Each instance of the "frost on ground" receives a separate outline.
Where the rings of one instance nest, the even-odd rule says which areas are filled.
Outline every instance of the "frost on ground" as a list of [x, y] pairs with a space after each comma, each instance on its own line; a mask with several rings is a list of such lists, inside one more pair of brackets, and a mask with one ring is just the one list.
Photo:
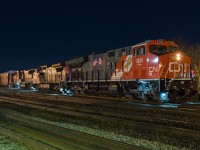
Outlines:
[[2, 135], [0, 135], [0, 150], [29, 150], [29, 149], [22, 145], [10, 139], [9, 138]]

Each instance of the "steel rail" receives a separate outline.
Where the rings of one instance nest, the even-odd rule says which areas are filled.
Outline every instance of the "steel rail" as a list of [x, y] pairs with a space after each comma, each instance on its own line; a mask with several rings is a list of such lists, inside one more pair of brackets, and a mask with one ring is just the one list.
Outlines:
[[193, 129], [200, 130], [200, 123], [195, 123], [188, 121], [180, 121], [173, 119], [166, 119], [156, 116], [152, 117], [138, 116], [130, 114], [123, 114], [119, 112], [114, 111], [116, 112], [97, 111], [95, 108], [94, 110], [86, 108], [79, 108], [71, 106], [66, 106], [55, 104], [43, 103], [35, 101], [27, 100], [21, 100], [13, 98], [0, 97], [1, 98], [0, 102], [2, 99], [12, 101], [25, 103], [30, 104], [47, 107], [59, 109], [65, 111], [71, 111], [84, 113], [97, 115], [102, 116], [113, 117], [121, 119], [132, 120], [140, 122], [152, 123], [156, 124], [158, 123], [161, 125], [175, 126], [173, 127], [179, 126], [190, 129]]

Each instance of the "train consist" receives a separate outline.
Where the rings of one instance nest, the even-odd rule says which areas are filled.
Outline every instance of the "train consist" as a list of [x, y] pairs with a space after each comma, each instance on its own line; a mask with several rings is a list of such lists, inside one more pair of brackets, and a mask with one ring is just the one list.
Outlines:
[[73, 59], [63, 62], [57, 64], [41, 66], [35, 69], [18, 71], [12, 71], [0, 74], [0, 85], [11, 85], [18, 86], [20, 88], [28, 88], [49, 89], [53, 92], [61, 89], [64, 91], [68, 88], [72, 89], [75, 93], [94, 94], [117, 96], [127, 96], [145, 100], [159, 100], [163, 101], [174, 100], [178, 97], [188, 96], [193, 94], [196, 90], [194, 87], [191, 65], [191, 61], [190, 57], [181, 51], [179, 49], [178, 45], [171, 41], [159, 39], [160, 40], [150, 40], [130, 46], [107, 51], [107, 52], [99, 54], [93, 54], [86, 56]]

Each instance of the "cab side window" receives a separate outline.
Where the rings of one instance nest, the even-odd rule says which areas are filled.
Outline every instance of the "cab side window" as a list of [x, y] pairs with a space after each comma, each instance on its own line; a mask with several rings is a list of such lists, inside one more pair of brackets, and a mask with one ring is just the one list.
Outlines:
[[131, 49], [127, 49], [126, 51], [126, 55], [131, 55], [132, 53]]
[[126, 55], [126, 53], [125, 49], [122, 49], [122, 55]]
[[135, 48], [133, 54], [134, 56], [145, 55], [146, 54], [146, 50], [144, 46], [143, 47]]

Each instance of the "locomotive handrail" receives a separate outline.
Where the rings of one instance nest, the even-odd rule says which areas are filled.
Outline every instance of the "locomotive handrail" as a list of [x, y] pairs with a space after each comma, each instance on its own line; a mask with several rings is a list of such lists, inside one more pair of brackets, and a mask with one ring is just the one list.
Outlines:
[[169, 71], [169, 65], [165, 75], [165, 88], [167, 86], [166, 83], [166, 77]]
[[198, 93], [200, 93], [200, 88], [199, 90], [200, 86], [200, 74], [198, 69], [196, 65], [194, 65], [194, 68], [196, 72], [195, 77], [197, 81], [197, 85]]
[[159, 75], [159, 77], [161, 77], [163, 70], [166, 65], [167, 64], [164, 64], [161, 71]]

